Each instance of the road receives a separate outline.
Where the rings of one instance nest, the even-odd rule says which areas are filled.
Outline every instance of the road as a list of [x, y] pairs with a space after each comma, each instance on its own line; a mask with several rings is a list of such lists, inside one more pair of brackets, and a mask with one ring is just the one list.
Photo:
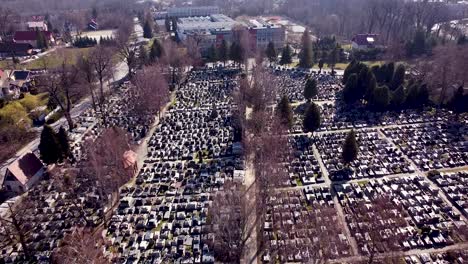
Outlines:
[[[37, 150], [40, 140], [39, 134], [38, 137], [24, 146], [24, 147], [17, 151], [15, 155], [1, 164], [0, 167], [0, 182], [3, 182], [3, 178], [5, 174], [7, 167], [11, 164], [17, 159], [23, 155], [30, 152], [34, 152]], [[127, 75], [128, 71], [128, 66], [123, 62], [119, 62], [115, 67], [112, 79], [107, 81], [104, 85], [104, 89], [109, 89], [110, 85], [108, 84], [112, 81], [121, 80]], [[92, 107], [92, 101], [90, 95], [76, 104], [71, 111], [71, 115], [73, 119], [81, 115], [83, 112]], [[137, 18], [135, 18], [134, 31], [134, 36], [138, 38], [143, 37], [143, 31], [141, 26], [139, 23]], [[60, 126], [66, 126], [66, 120], [63, 116], [62, 118], [53, 124], [52, 127], [57, 130]], [[45, 56], [50, 53], [63, 46], [57, 46], [37, 56], [40, 57]], [[26, 63], [35, 59], [31, 59], [21, 62]]]
[[[21, 149], [17, 151], [15, 155], [0, 165], [0, 179], [3, 183], [3, 177], [8, 166], [21, 156], [30, 152], [35, 152], [37, 149], [40, 141], [40, 137], [38, 133], [37, 138], [27, 144]], [[71, 112], [72, 118], [74, 119], [82, 114], [83, 112], [92, 107], [92, 103], [90, 95], [88, 96], [75, 105]], [[128, 68], [126, 64], [121, 62], [115, 67], [114, 78], [115, 80], [119, 80], [125, 77], [128, 71]], [[57, 130], [60, 126], [66, 126], [66, 119], [63, 117], [60, 119], [51, 126]], [[105, 82], [105, 88], [109, 90], [109, 82]]]

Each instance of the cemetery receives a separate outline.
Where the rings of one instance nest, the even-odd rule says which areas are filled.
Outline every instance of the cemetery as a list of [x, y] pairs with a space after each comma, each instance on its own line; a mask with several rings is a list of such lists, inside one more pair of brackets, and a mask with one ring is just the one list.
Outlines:
[[262, 259], [264, 263], [280, 262], [281, 263], [306, 263], [315, 259], [334, 259], [351, 255], [349, 242], [343, 230], [344, 227], [339, 225], [333, 199], [329, 188], [308, 188], [303, 191], [287, 191], [278, 193], [278, 195], [272, 198], [267, 205], [267, 212], [263, 230], [264, 241], [266, 241], [267, 250]]
[[291, 186], [298, 186], [324, 183], [325, 181], [319, 165], [317, 160], [314, 156], [313, 149], [313, 139], [309, 137], [305, 136], [293, 136], [288, 139], [291, 146], [290, 153], [289, 157], [292, 157], [291, 160], [287, 160], [285, 163], [289, 177]]
[[356, 133], [356, 137], [358, 142], [359, 150], [357, 159], [348, 166], [344, 165], [341, 159], [341, 149], [347, 133], [343, 132], [330, 133], [320, 134], [315, 137], [315, 144], [320, 154], [322, 160], [330, 175], [331, 180], [341, 180], [380, 177], [392, 174], [412, 173], [416, 171], [402, 155], [401, 151], [392, 146], [388, 141], [380, 136], [376, 129], [361, 130]]
[[397, 144], [402, 151], [421, 169], [427, 171], [437, 169], [446, 168], [461, 167], [468, 164], [468, 155], [466, 143], [466, 137], [468, 134], [468, 127], [466, 124], [454, 125], [450, 123], [443, 122], [439, 123], [410, 125], [384, 129], [385, 135]]
[[438, 189], [432, 186], [428, 180], [421, 176], [412, 176], [403, 178], [381, 179], [337, 185], [333, 186], [345, 213], [346, 220], [362, 254], [371, 254], [375, 252], [385, 252], [399, 250], [421, 249], [447, 246], [467, 240], [466, 233], [459, 231], [466, 228], [466, 224], [452, 205], [446, 203], [439, 193]]
[[462, 171], [458, 172], [444, 172], [431, 176], [429, 176], [432, 181], [436, 183], [445, 194], [452, 204], [458, 208], [465, 217], [468, 217], [468, 171]]
[[290, 101], [290, 102], [295, 103], [304, 101], [304, 89], [307, 78], [313, 78], [317, 80], [318, 86], [317, 84], [318, 95], [312, 100], [317, 101], [331, 101], [336, 99], [336, 93], [342, 89], [341, 82], [339, 77], [330, 75], [331, 74], [313, 72], [295, 69], [278, 68], [270, 70], [275, 77], [276, 82], [280, 88], [280, 94], [286, 95]]
[[195, 70], [191, 72], [176, 94], [175, 101], [157, 126], [148, 143], [148, 154], [136, 179], [134, 186], [125, 187], [122, 191], [119, 204], [111, 219], [107, 234], [111, 244], [106, 250], [117, 255], [118, 263], [179, 261], [183, 263], [214, 263], [214, 256], [210, 244], [212, 237], [208, 231], [207, 214], [211, 201], [211, 194], [222, 189], [223, 183], [228, 180], [242, 182], [245, 168], [241, 144], [234, 141], [234, 129], [231, 124], [234, 107], [231, 94], [236, 84], [230, 76], [236, 72], [231, 69], [223, 70], [218, 69], [206, 73]]

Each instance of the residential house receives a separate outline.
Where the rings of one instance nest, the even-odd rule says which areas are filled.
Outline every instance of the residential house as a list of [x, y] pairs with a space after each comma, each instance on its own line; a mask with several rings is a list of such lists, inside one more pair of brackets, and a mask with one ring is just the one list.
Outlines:
[[353, 50], [367, 50], [372, 49], [377, 47], [378, 39], [378, 35], [376, 34], [356, 34], [352, 39], [352, 46]]
[[10, 85], [11, 80], [13, 71], [9, 70], [5, 70], [0, 72], [0, 98], [8, 97], [14, 99], [14, 98], [18, 98], [20, 94], [20, 90], [18, 87]]
[[0, 98], [7, 96], [13, 98], [18, 98], [21, 92], [28, 92], [31, 84], [32, 79], [32, 75], [30, 71], [24, 70], [6, 70], [0, 72]]
[[38, 33], [40, 32], [44, 34], [49, 44], [54, 44], [55, 40], [53, 35], [52, 32], [48, 31], [16, 31], [13, 38], [14, 42], [19, 43], [24, 43], [32, 45], [34, 48], [38, 48], [38, 42], [37, 44], [38, 37]]
[[33, 47], [31, 44], [27, 43], [4, 42], [3, 42], [0, 42], [0, 57], [5, 58], [5, 57], [18, 56], [31, 56], [33, 53]]
[[48, 26], [44, 16], [34, 16], [26, 22], [27, 28], [30, 31], [48, 31]]
[[2, 184], [3, 188], [8, 191], [18, 193], [22, 193], [27, 191], [33, 187], [41, 180], [43, 176], [45, 171], [45, 167], [36, 155], [32, 153], [27, 153], [15, 161], [7, 168], [5, 176]]

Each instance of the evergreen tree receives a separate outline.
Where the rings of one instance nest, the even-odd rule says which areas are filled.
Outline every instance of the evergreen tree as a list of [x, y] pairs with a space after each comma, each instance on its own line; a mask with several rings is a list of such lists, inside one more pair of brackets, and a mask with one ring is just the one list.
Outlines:
[[406, 98], [406, 106], [409, 108], [414, 108], [418, 107], [418, 98], [420, 89], [420, 85], [418, 83], [414, 83], [409, 86]]
[[218, 52], [219, 60], [223, 62], [224, 66], [226, 63], [226, 62], [229, 58], [229, 51], [228, 47], [227, 42], [223, 39], [219, 48], [219, 54]]
[[215, 120], [218, 116], [218, 112], [216, 108], [216, 106], [214, 103], [212, 106], [212, 110], [210, 114], [210, 120]]
[[309, 101], [318, 94], [317, 82], [315, 79], [311, 78], [309, 78], [306, 82], [304, 89], [304, 95], [305, 99]]
[[208, 49], [206, 53], [206, 58], [207, 62], [216, 62], [217, 60], [217, 56], [216, 49], [214, 45], [211, 45]]
[[343, 98], [346, 103], [351, 104], [355, 103], [359, 98], [356, 96], [357, 82], [357, 75], [354, 73], [350, 75], [346, 84], [343, 90]]
[[429, 91], [426, 84], [422, 84], [419, 90], [418, 97], [418, 106], [422, 106], [426, 105], [429, 101]]
[[172, 29], [175, 33], [177, 31], [178, 27], [177, 22], [177, 18], [173, 18], [172, 21]]
[[310, 103], [305, 113], [304, 120], [303, 118], [303, 123], [304, 131], [307, 133], [316, 131], [320, 126], [321, 124], [320, 110], [318, 106], [314, 103]]
[[390, 104], [390, 92], [387, 86], [381, 86], [374, 89], [374, 90], [371, 102], [370, 103], [371, 107], [375, 110], [379, 111], [383, 111], [387, 109]]
[[144, 65], [148, 64], [149, 60], [149, 56], [146, 48], [143, 44], [139, 49], [139, 57], [140, 65]]
[[48, 47], [48, 42], [46, 37], [43, 31], [37, 31], [36, 41], [37, 43], [37, 47], [40, 49], [47, 49]]
[[269, 42], [265, 52], [268, 59], [269, 59], [270, 63], [276, 62], [277, 58], [277, 55], [275, 47], [273, 42]]
[[392, 62], [391, 62], [387, 64], [385, 76], [385, 83], [388, 84], [392, 82], [394, 76], [395, 68], [395, 64]]
[[312, 68], [313, 66], [313, 50], [311, 38], [308, 30], [305, 30], [304, 34], [303, 34], [301, 42], [302, 44], [302, 49], [299, 56], [299, 67], [304, 68]]
[[70, 156], [70, 148], [68, 134], [66, 130], [61, 126], [58, 133], [57, 138], [63, 158], [66, 158]]
[[375, 76], [372, 72], [369, 72], [369, 77], [367, 82], [365, 95], [364, 98], [365, 100], [370, 101], [375, 89], [376, 89], [377, 85], [377, 82]]
[[150, 39], [153, 38], [153, 29], [150, 21], [148, 20], [146, 20], [143, 27], [143, 37], [146, 38]]
[[165, 23], [166, 31], [169, 32], [171, 31], [171, 23], [169, 17], [166, 16], [165, 21]]
[[405, 104], [406, 99], [406, 95], [405, 90], [403, 85], [401, 85], [392, 93], [391, 100], [391, 104], [392, 108], [397, 110], [402, 108], [401, 107]]
[[356, 66], [359, 62], [355, 60], [352, 60], [348, 65], [345, 70], [343, 76], [343, 78], [342, 83], [345, 84], [347, 83], [348, 79], [351, 74], [355, 73], [355, 70]]
[[398, 88], [404, 83], [406, 70], [404, 65], [403, 64], [399, 64], [396, 69], [395, 74], [394, 72], [393, 78], [391, 84], [391, 88], [392, 90], [396, 90]]
[[50, 126], [46, 125], [43, 128], [41, 135], [40, 142], [38, 147], [42, 161], [46, 164], [53, 164], [58, 162], [62, 160], [62, 155], [59, 141], [57, 135], [53, 129]]
[[468, 39], [466, 35], [463, 35], [459, 37], [457, 41], [457, 44], [460, 45], [464, 45], [468, 43]]
[[237, 43], [238, 42], [233, 42], [230, 48], [230, 59], [239, 64], [241, 64], [243, 61], [243, 51], [244, 53], [242, 46]]
[[149, 58], [151, 62], [155, 62], [156, 60], [161, 58], [163, 56], [164, 52], [163, 48], [160, 42], [156, 39], [155, 39], [151, 47], [150, 51]]
[[332, 71], [332, 74], [334, 74], [334, 72], [335, 66], [339, 59], [339, 55], [340, 51], [338, 47], [336, 47], [332, 49], [332, 50], [328, 55], [328, 64]]
[[348, 165], [352, 162], [356, 160], [358, 155], [358, 146], [355, 133], [352, 129], [348, 134], [343, 144], [342, 149], [342, 159], [343, 163]]
[[358, 75], [357, 81], [357, 85], [355, 91], [355, 96], [357, 100], [362, 99], [367, 92], [368, 92], [369, 86], [368, 88], [369, 82], [371, 78], [372, 73], [367, 66], [364, 66], [360, 71]]
[[460, 86], [454, 94], [448, 105], [450, 109], [454, 111], [456, 113], [461, 113], [468, 112], [468, 94], [464, 96], [464, 87]]
[[321, 73], [324, 66], [324, 62], [325, 63], [323, 59], [320, 59], [318, 63], [319, 71]]
[[289, 128], [291, 128], [293, 124], [293, 113], [289, 100], [285, 94], [281, 99], [277, 106], [276, 111], [276, 112], [278, 116], [281, 121], [281, 123]]
[[287, 45], [283, 48], [280, 63], [281, 65], [290, 64], [292, 63], [292, 51], [290, 46], [288, 45]]

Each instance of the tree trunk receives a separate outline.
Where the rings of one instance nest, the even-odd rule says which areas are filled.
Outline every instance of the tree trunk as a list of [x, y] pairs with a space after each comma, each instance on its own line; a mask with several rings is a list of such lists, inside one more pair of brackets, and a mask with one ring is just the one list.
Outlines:
[[73, 131], [74, 125], [70, 112], [65, 112], [64, 115], [67, 121], [69, 127], [69, 131]]
[[103, 78], [101, 77], [99, 78], [100, 88], [100, 103], [102, 104], [104, 101], [104, 89], [103, 85], [104, 87]]
[[97, 106], [95, 97], [93, 89], [91, 83], [89, 87], [89, 88], [92, 100], [93, 109], [96, 111], [97, 111]]

